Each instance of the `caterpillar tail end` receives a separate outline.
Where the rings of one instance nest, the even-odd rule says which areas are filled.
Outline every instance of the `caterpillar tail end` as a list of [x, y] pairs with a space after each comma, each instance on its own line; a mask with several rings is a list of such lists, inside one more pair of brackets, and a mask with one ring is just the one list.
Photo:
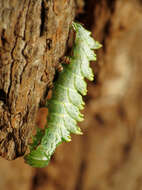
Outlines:
[[45, 154], [45, 153], [39, 150], [34, 150], [32, 151], [24, 157], [25, 162], [31, 166], [37, 168], [42, 168], [47, 166], [49, 162], [50, 158], [46, 155]]

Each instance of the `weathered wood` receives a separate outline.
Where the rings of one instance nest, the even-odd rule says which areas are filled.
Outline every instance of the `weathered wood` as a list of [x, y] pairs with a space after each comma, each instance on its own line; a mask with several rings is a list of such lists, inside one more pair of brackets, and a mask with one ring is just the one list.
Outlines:
[[9, 160], [15, 159], [17, 157], [21, 156], [26, 152], [27, 144], [32, 129], [35, 124], [35, 117], [40, 101], [46, 94], [46, 88], [51, 86], [59, 59], [64, 55], [68, 36], [69, 28], [74, 15], [74, 0], [59, 0], [61, 1], [53, 0], [11, 0], [13, 1], [5, 0], [0, 0], [0, 75], [0, 155]]

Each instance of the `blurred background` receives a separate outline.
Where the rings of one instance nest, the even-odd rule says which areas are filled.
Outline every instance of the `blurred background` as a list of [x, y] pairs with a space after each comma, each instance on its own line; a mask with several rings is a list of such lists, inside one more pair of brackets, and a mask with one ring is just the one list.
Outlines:
[[[41, 169], [35, 169], [25, 164], [22, 158], [9, 162], [1, 158], [0, 161], [0, 190], [78, 190], [142, 190], [142, 0], [76, 0], [77, 10], [77, 15], [76, 20], [80, 21], [87, 28], [91, 30], [94, 38], [103, 44], [103, 48], [97, 51], [98, 61], [91, 64], [95, 74], [95, 80], [88, 83], [88, 94], [85, 98], [86, 106], [84, 111], [85, 119], [80, 125], [84, 134], [83, 136], [78, 136], [72, 135], [72, 142], [63, 144], [58, 147], [48, 167]], [[41, 109], [37, 116], [37, 123], [43, 125], [47, 113], [47, 109]]]

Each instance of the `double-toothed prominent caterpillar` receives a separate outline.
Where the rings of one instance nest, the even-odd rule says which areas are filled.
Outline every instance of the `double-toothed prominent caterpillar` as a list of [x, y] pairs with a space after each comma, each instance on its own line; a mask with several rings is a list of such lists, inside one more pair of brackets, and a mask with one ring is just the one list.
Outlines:
[[89, 35], [92, 33], [83, 28], [80, 24], [73, 22], [72, 25], [75, 31], [76, 31], [76, 35], [74, 44], [73, 49], [73, 56], [70, 57], [70, 64], [64, 65], [64, 69], [59, 75], [58, 79], [54, 85], [52, 97], [47, 103], [49, 114], [47, 119], [47, 123], [48, 127], [46, 125], [44, 132], [38, 129], [36, 135], [33, 140], [33, 144], [31, 146], [31, 152], [27, 155], [25, 157], [26, 162], [30, 165], [34, 167], [43, 167], [47, 166], [49, 161], [57, 146], [59, 144], [63, 141], [69, 142], [71, 140], [70, 133], [78, 134], [82, 134], [80, 128], [77, 126], [77, 122], [83, 120], [83, 116], [79, 110], [82, 110], [84, 106], [84, 101], [83, 103], [82, 95], [86, 95], [87, 91], [87, 85], [84, 78], [90, 79], [88, 80], [93, 80], [93, 74], [92, 70], [89, 65], [89, 61], [96, 61], [96, 56], [93, 50], [97, 49], [102, 46], [97, 42]]

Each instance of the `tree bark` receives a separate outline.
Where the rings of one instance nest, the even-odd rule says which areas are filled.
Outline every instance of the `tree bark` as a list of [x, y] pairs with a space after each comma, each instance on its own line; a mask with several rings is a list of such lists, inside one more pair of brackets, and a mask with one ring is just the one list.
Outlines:
[[[85, 121], [80, 124], [85, 134], [80, 137], [73, 136], [72, 143], [59, 146], [57, 149], [53, 160], [48, 167], [41, 170], [36, 170], [33, 182], [32, 190], [58, 189], [79, 190], [134, 190], [141, 189], [142, 185], [142, 131], [142, 124], [141, 120], [142, 112], [142, 103], [141, 99], [142, 93], [142, 79], [141, 75], [142, 71], [142, 27], [141, 23], [142, 17], [142, 3], [137, 0], [116, 0], [112, 1], [106, 0], [90, 0], [86, 2], [84, 13], [76, 17], [81, 21], [84, 22], [87, 27], [92, 30], [94, 38], [98, 40], [103, 44], [103, 48], [97, 52], [98, 58], [98, 63], [92, 64], [95, 74], [95, 78], [94, 83], [89, 83], [88, 92], [86, 99], [86, 107], [84, 111]], [[63, 178], [67, 176], [65, 181]]]
[[59, 0], [61, 1], [53, 0], [11, 0], [13, 1], [5, 0], [0, 0], [0, 75], [0, 155], [9, 160], [12, 160], [24, 154], [26, 150], [29, 137], [30, 137], [32, 129], [35, 124], [35, 116], [40, 102], [46, 95], [47, 88], [51, 87], [55, 72], [59, 65], [58, 60], [65, 54], [66, 44], [68, 37], [69, 28], [75, 12], [74, 1], [72, 0]]
[[[95, 80], [88, 84], [88, 95], [85, 99], [86, 103], [86, 107], [84, 111], [85, 121], [80, 125], [84, 132], [84, 136], [72, 136], [72, 142], [63, 144], [58, 147], [48, 167], [41, 169], [33, 169], [24, 164], [22, 159], [14, 161], [10, 163], [2, 159], [0, 163], [1, 170], [0, 175], [0, 189], [10, 190], [19, 190], [19, 185], [22, 190], [83, 190], [142, 190], [142, 146], [142, 103], [141, 99], [142, 95], [142, 79], [141, 75], [142, 71], [142, 27], [141, 23], [142, 17], [142, 3], [138, 0], [111, 0], [76, 0], [78, 14], [76, 18], [91, 30], [92, 30], [94, 38], [103, 43], [103, 48], [97, 52], [98, 58], [97, 64], [91, 63], [95, 73]], [[41, 119], [44, 113], [37, 115]], [[8, 172], [4, 175], [6, 168]], [[21, 181], [26, 183], [21, 185]], [[84, 1], [84, 10], [82, 9]], [[20, 173], [16, 174], [20, 169]], [[15, 175], [12, 174], [14, 170]]]

